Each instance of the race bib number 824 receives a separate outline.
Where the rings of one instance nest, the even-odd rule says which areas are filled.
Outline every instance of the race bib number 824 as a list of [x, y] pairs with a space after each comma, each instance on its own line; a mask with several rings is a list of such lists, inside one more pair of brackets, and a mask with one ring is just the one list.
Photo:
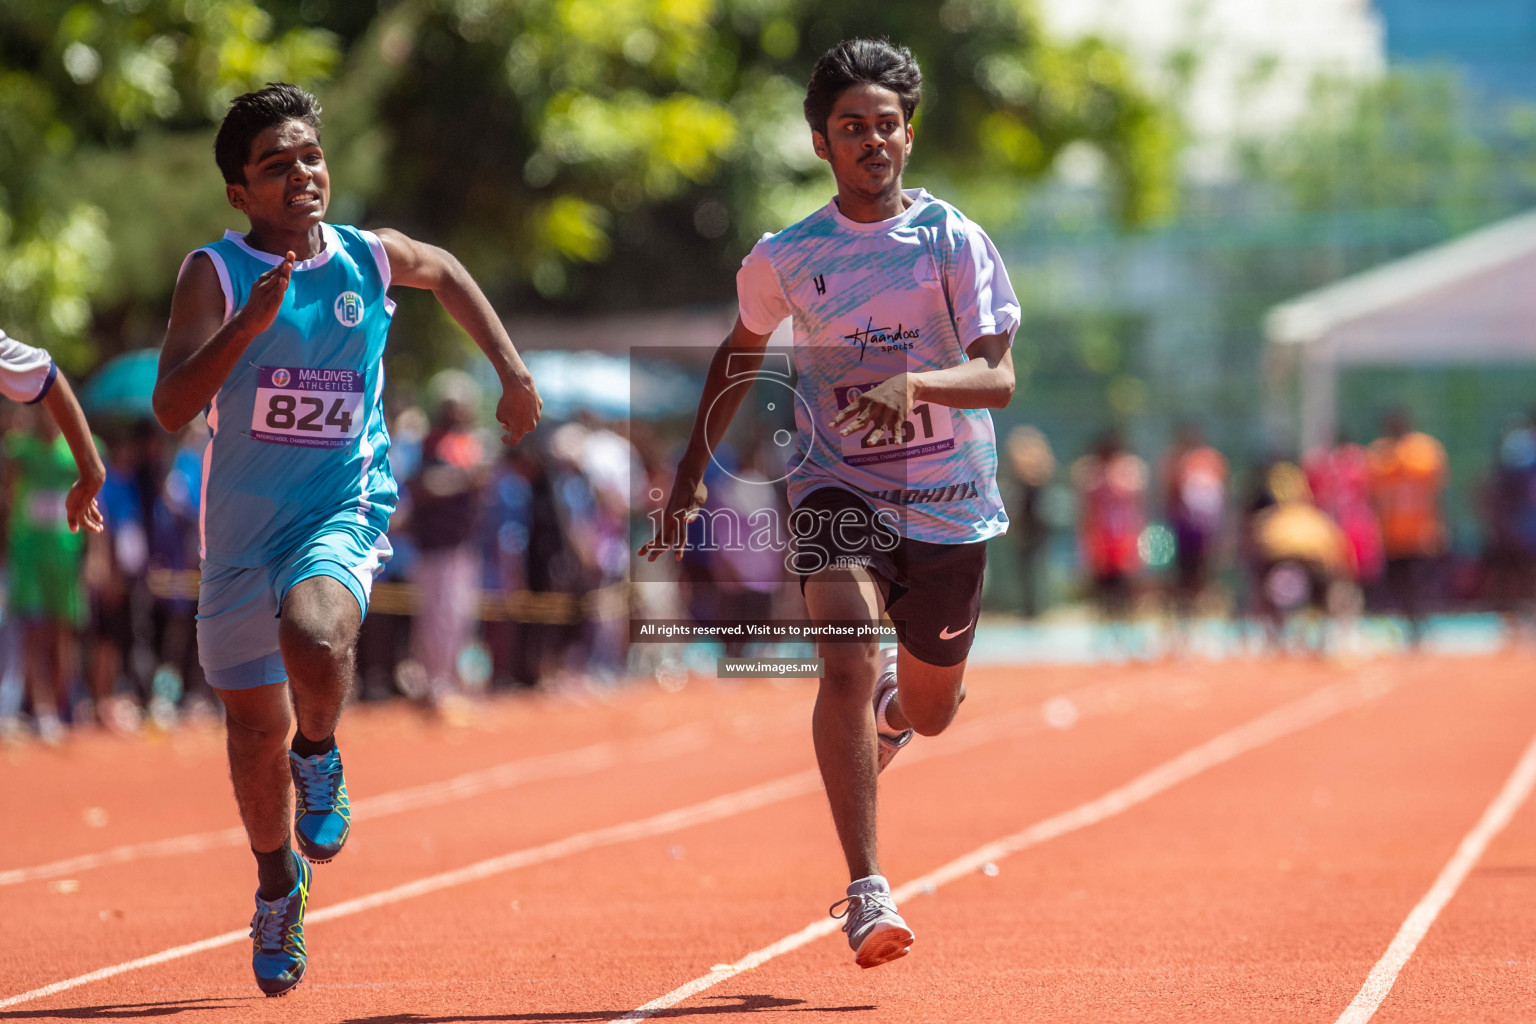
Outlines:
[[312, 447], [337, 448], [349, 446], [361, 432], [363, 419], [364, 375], [353, 370], [280, 367], [258, 367], [259, 375], [250, 433], [252, 437], [267, 442]]

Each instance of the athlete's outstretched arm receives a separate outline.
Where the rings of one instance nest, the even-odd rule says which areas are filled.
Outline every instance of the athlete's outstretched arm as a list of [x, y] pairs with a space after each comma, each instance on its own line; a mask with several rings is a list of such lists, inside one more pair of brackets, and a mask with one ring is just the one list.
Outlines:
[[769, 335], [754, 333], [738, 318], [732, 332], [716, 351], [708, 372], [688, 444], [678, 466], [672, 491], [664, 510], [659, 534], [641, 547], [638, 553], [652, 561], [662, 552], [675, 547], [680, 560], [688, 519], [707, 497], [702, 481], [710, 457], [726, 431], [746, 393], [744, 387], [730, 390], [732, 382], [760, 368]]
[[968, 363], [936, 370], [900, 374], [889, 379], [843, 408], [831, 422], [832, 427], [845, 436], [874, 426], [893, 433], [898, 432], [915, 405], [926, 402], [958, 409], [999, 408], [1007, 405], [1015, 390], [1015, 376], [1008, 334], [996, 334], [978, 338], [967, 347]]
[[915, 394], [917, 400], [960, 409], [991, 408], [1004, 408], [1012, 398], [1015, 388], [1015, 376], [1009, 336], [1004, 333], [977, 338], [966, 349], [969, 361], [961, 365], [913, 374], [916, 379]]
[[105, 469], [82, 410], [65, 376], [60, 371], [41, 403], [58, 426], [69, 446], [77, 467], [78, 478], [66, 495], [67, 524], [70, 530], [77, 533], [82, 525], [92, 532], [101, 533], [104, 527], [102, 515], [95, 499], [105, 480]]
[[503, 442], [512, 446], [537, 426], [543, 405], [531, 376], [490, 303], [463, 265], [448, 251], [412, 239], [398, 231], [385, 228], [376, 232], [389, 258], [392, 283], [431, 291], [446, 311], [467, 332], [491, 362], [504, 388], [495, 414], [504, 431]]
[[175, 287], [169, 324], [160, 357], [157, 380], [151, 406], [158, 422], [169, 432], [177, 432], [199, 414], [213, 398], [253, 339], [271, 326], [282, 303], [291, 275], [296, 254], [288, 251], [283, 262], [259, 276], [252, 286], [246, 304], [225, 323], [224, 319], [225, 299], [213, 264], [205, 254], [194, 254]]

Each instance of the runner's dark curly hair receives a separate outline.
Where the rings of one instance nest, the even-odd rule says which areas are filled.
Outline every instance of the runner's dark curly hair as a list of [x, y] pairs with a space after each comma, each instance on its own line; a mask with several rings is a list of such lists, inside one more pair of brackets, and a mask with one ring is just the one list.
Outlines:
[[226, 184], [245, 184], [244, 168], [251, 155], [251, 147], [257, 136], [267, 128], [291, 121], [308, 123], [319, 132], [321, 107], [314, 96], [297, 86], [287, 83], [270, 83], [261, 90], [243, 94], [233, 99], [217, 133], [214, 145], [215, 158]]
[[845, 89], [858, 84], [871, 84], [895, 91], [900, 100], [905, 119], [909, 124], [921, 98], [922, 72], [907, 47], [898, 47], [885, 40], [857, 38], [839, 42], [820, 57], [813, 70], [804, 102], [804, 115], [811, 128], [825, 136], [829, 117], [836, 99]]

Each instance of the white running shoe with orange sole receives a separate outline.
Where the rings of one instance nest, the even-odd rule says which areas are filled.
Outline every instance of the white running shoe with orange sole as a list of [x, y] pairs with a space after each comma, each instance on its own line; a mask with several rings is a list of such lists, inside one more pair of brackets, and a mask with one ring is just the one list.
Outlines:
[[878, 875], [872, 875], [849, 884], [845, 898], [832, 905], [829, 912], [834, 919], [846, 918], [842, 930], [848, 935], [849, 945], [855, 953], [858, 966], [867, 969], [882, 965], [907, 955], [915, 935], [898, 913], [886, 879]]

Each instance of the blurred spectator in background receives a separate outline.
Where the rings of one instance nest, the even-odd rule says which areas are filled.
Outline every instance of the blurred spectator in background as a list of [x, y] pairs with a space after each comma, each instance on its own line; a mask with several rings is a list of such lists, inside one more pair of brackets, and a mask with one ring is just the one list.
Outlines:
[[33, 408], [21, 420], [22, 427], [5, 437], [6, 498], [9, 510], [8, 535], [10, 608], [23, 630], [24, 669], [39, 737], [52, 745], [63, 739], [61, 711], [70, 712], [70, 687], [78, 672], [78, 631], [86, 624], [86, 603], [81, 577], [84, 537], [69, 530], [65, 498], [79, 475], [70, 447], [52, 418]]
[[412, 652], [426, 673], [427, 699], [436, 707], [462, 694], [457, 661], [471, 637], [477, 619], [480, 573], [473, 540], [484, 479], [482, 446], [473, 433], [478, 390], [467, 373], [450, 370], [435, 375], [427, 386], [434, 403], [431, 430], [423, 440], [419, 467], [408, 483], [411, 498], [410, 531], [418, 551], [414, 574], [418, 600], [412, 630]]
[[[684, 556], [689, 568], [688, 600], [691, 616], [697, 621], [759, 622], [772, 618], [776, 593], [784, 577], [783, 554], [771, 545], [753, 545], [748, 542], [755, 528], [750, 518], [759, 510], [776, 510], [787, 507], [787, 499], [761, 469], [762, 453], [755, 445], [739, 452], [722, 444], [716, 453], [715, 471], [708, 476], [708, 500], [702, 517], [689, 527], [702, 545], [707, 527], [713, 547]], [[726, 657], [742, 657], [761, 645], [743, 636], [724, 639], [722, 646]]]
[[628, 607], [616, 587], [626, 578], [629, 554], [630, 510], [638, 499], [635, 485], [645, 478], [636, 449], [620, 431], [585, 413], [577, 423], [561, 427], [560, 431], [572, 431], [571, 444], [579, 443], [577, 466], [589, 485], [593, 500], [593, 514], [589, 538], [592, 548], [588, 561], [594, 590], [584, 609], [589, 622], [587, 672], [609, 681], [622, 673], [627, 659], [628, 635]]
[[127, 734], [138, 730], [141, 705], [117, 692], [122, 682], [142, 696], [145, 681], [138, 678], [135, 649], [147, 649], [149, 636], [147, 574], [149, 559], [149, 539], [145, 521], [147, 504], [142, 491], [146, 447], [156, 441], [135, 425], [122, 425], [108, 444], [107, 475], [99, 496], [105, 522], [105, 533], [88, 539], [86, 558], [86, 578], [90, 602], [92, 649], [87, 681], [97, 719], [109, 729]]
[[[423, 442], [431, 427], [428, 415], [417, 406], [409, 404], [396, 408], [386, 395], [386, 402], [391, 412], [389, 460], [396, 481], [405, 481], [391, 524], [393, 553], [375, 580], [375, 598], [359, 632], [357, 654], [360, 699], [383, 699], [399, 692], [412, 699], [425, 702], [427, 695], [425, 673], [410, 657], [412, 619], [405, 599], [395, 602], [378, 599], [394, 585], [403, 584], [414, 577], [416, 559], [410, 482], [418, 473]], [[400, 671], [408, 664], [411, 671]]]
[[426, 437], [432, 431], [432, 423], [426, 412], [414, 405], [407, 405], [394, 415], [391, 422], [389, 459], [392, 471], [396, 473], [399, 479], [410, 480], [416, 476], [420, 466]]
[[1143, 459], [1124, 451], [1119, 431], [1108, 430], [1098, 440], [1091, 451], [1074, 462], [1071, 474], [1078, 501], [1079, 535], [1083, 561], [1090, 577], [1093, 597], [1102, 614], [1111, 621], [1126, 620], [1132, 609], [1134, 581], [1142, 563], [1137, 543], [1146, 524], [1145, 502], [1149, 471]]
[[[23, 632], [11, 610], [7, 593], [5, 605], [0, 610], [0, 741], [12, 742], [20, 740], [25, 735], [21, 720], [21, 714], [26, 701], [23, 652]], [[31, 410], [6, 402], [0, 402], [0, 440], [9, 435], [18, 420], [33, 415]], [[0, 579], [8, 592], [9, 573], [3, 570], [4, 560], [0, 560]], [[0, 504], [0, 518], [4, 518], [9, 510], [6, 506]], [[0, 502], [5, 501], [5, 495], [0, 491]]]
[[590, 590], [594, 567], [592, 518], [596, 499], [579, 468], [580, 450], [568, 442], [557, 449], [554, 434], [549, 434], [547, 447], [541, 437], [519, 443], [514, 464], [528, 484], [528, 536], [526, 575], [529, 603], [516, 656], [520, 666], [517, 675], [531, 684], [560, 679], [580, 670], [584, 660], [578, 646], [585, 629], [579, 611], [581, 598]]
[[200, 415], [173, 437], [166, 437], [154, 425], [155, 437], [141, 470], [142, 490], [151, 495], [149, 557], [154, 626], [153, 665], [149, 711], [151, 719], [163, 729], [174, 722], [178, 700], [217, 713], [217, 702], [206, 682], [197, 654], [195, 638], [196, 580], [199, 564], [203, 455], [209, 438], [205, 420]]
[[1316, 506], [1334, 519], [1349, 541], [1357, 585], [1363, 588], [1375, 582], [1382, 572], [1384, 557], [1380, 526], [1372, 500], [1372, 483], [1369, 451], [1364, 447], [1341, 436], [1332, 448], [1320, 448], [1306, 454], [1304, 469]]
[[[507, 595], [527, 592], [529, 547], [532, 518], [532, 489], [525, 473], [530, 460], [511, 447], [492, 470], [484, 495], [484, 509], [481, 522], [482, 584], [487, 590]], [[510, 618], [486, 622], [483, 627], [485, 642], [490, 653], [493, 684], [499, 686], [514, 684], [528, 685], [537, 680], [522, 656], [525, 650], [522, 640], [523, 624]]]
[[1498, 441], [1493, 469], [1481, 495], [1486, 540], [1483, 561], [1484, 588], [1491, 604], [1506, 617], [1506, 635], [1512, 640], [1518, 635], [1521, 620], [1529, 617], [1536, 594], [1536, 429], [1524, 418], [1510, 425]]
[[1049, 539], [1050, 525], [1044, 514], [1045, 497], [1056, 471], [1056, 461], [1046, 436], [1033, 426], [1018, 426], [1010, 432], [1007, 442], [1007, 459], [1015, 480], [1015, 510], [1011, 515], [1011, 530], [1018, 546], [1022, 617], [1036, 618], [1041, 611], [1042, 571], [1042, 555]]
[[[1256, 609], [1264, 620], [1271, 643], [1278, 648], [1286, 646], [1288, 621], [1296, 614], [1310, 608], [1334, 618], [1359, 604], [1350, 597], [1355, 592], [1353, 556], [1350, 543], [1340, 525], [1315, 505], [1304, 472], [1292, 462], [1278, 461], [1262, 472], [1249, 511], [1245, 548], [1255, 580]], [[1317, 648], [1329, 644], [1326, 627], [1316, 639]]]
[[1447, 457], [1441, 444], [1429, 435], [1412, 430], [1408, 414], [1400, 410], [1389, 414], [1384, 421], [1384, 436], [1371, 445], [1369, 457], [1372, 496], [1380, 521], [1386, 565], [1386, 583], [1394, 602], [1407, 620], [1409, 646], [1417, 646], [1422, 637], [1426, 604], [1431, 594], [1436, 561], [1446, 548], [1446, 531], [1440, 504], [1447, 473]]
[[548, 482], [555, 520], [565, 545], [557, 560], [549, 564], [559, 572], [551, 577], [549, 592], [534, 584], [533, 591], [548, 594], [541, 602], [548, 611], [546, 623], [555, 628], [547, 634], [560, 652], [558, 661], [545, 661], [540, 673], [540, 679], [554, 677], [565, 683], [573, 683], [593, 665], [594, 623], [588, 613], [591, 596], [603, 575], [598, 561], [605, 529], [599, 510], [599, 497], [586, 471], [588, 432], [578, 423], [570, 423], [552, 432], [546, 453]]
[[1198, 427], [1187, 424], [1179, 429], [1174, 442], [1165, 453], [1160, 466], [1160, 478], [1167, 520], [1174, 535], [1176, 572], [1173, 595], [1174, 608], [1179, 618], [1187, 622], [1197, 610], [1199, 601], [1209, 581], [1209, 568], [1220, 539], [1225, 514], [1228, 465], [1224, 456], [1205, 442]]

